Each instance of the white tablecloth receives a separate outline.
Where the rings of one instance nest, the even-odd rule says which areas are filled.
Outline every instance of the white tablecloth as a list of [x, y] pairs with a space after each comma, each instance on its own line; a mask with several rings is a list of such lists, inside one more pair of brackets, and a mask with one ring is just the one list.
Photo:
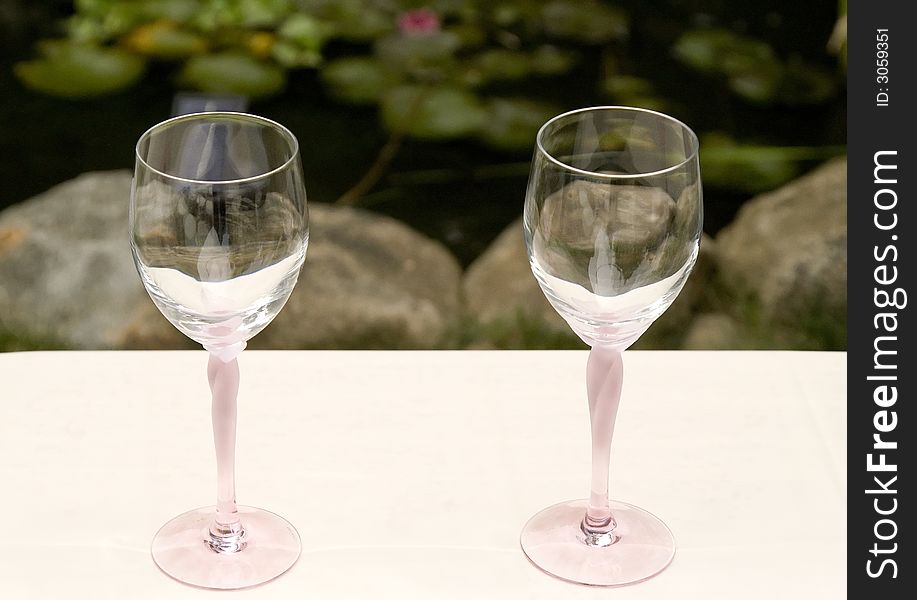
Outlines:
[[[673, 564], [655, 579], [621, 589], [588, 588], [555, 580], [530, 565], [517, 545], [520, 528], [531, 515], [550, 504], [587, 495], [589, 481], [589, 426], [584, 387], [585, 352], [248, 352], [242, 354], [237, 461], [238, 502], [266, 508], [287, 517], [300, 531], [304, 550], [297, 564], [278, 580], [238, 594], [246, 598], [452, 598], [779, 599], [842, 598], [846, 592], [846, 355], [841, 353], [735, 352], [630, 352], [625, 355], [625, 384], [612, 455], [612, 496], [650, 510], [670, 525], [679, 546]], [[212, 593], [180, 585], [160, 572], [149, 557], [149, 542], [159, 526], [176, 514], [215, 502], [215, 478], [204, 351], [196, 352], [77, 352], [0, 354], [0, 598], [200, 598]]]

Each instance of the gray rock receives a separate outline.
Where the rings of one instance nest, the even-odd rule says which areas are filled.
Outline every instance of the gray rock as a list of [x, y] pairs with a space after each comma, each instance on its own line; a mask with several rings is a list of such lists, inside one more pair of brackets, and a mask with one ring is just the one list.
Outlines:
[[469, 266], [465, 274], [463, 284], [468, 322], [470, 323], [469, 342], [472, 347], [523, 348], [586, 347], [547, 301], [530, 269], [523, 236], [522, 219], [520, 218], [507, 227], [491, 244], [486, 251]]
[[[13, 347], [112, 348], [182, 348], [195, 346], [162, 317], [144, 290], [131, 260], [127, 229], [131, 174], [126, 171], [88, 173], [0, 213], [0, 340], [14, 339]], [[459, 329], [460, 303], [460, 267], [446, 249], [394, 220], [359, 210], [312, 204], [310, 208], [312, 236], [305, 267], [293, 296], [273, 324], [252, 341], [252, 347], [301, 348], [431, 348], [455, 345]]]
[[604, 237], [611, 245], [610, 249], [619, 271], [635, 286], [641, 284], [640, 277], [631, 277], [646, 258], [648, 252], [655, 252], [662, 245], [676, 211], [676, 203], [663, 189], [628, 185], [610, 185], [584, 180], [573, 180], [544, 199], [533, 227], [533, 247], [539, 263], [547, 272], [568, 281], [590, 287], [591, 275], [583, 258], [584, 253], [590, 256], [595, 252], [595, 240]]
[[574, 180], [546, 198], [542, 206], [540, 232], [554, 241], [575, 247], [586, 245], [583, 249], [592, 250], [591, 242], [593, 238], [593, 219], [585, 219], [582, 214], [597, 215], [594, 220], [609, 225], [608, 238], [626, 247], [653, 247], [661, 241], [675, 212], [675, 202], [663, 189], [652, 187], [625, 185], [610, 185], [584, 180]]
[[691, 328], [696, 315], [709, 309], [715, 302], [710, 293], [711, 285], [716, 273], [716, 242], [706, 234], [702, 234], [697, 260], [691, 273], [677, 298], [669, 307], [634, 344], [634, 349], [652, 350], [677, 349], [682, 347], [683, 341]]
[[[546, 300], [530, 270], [522, 233], [522, 219], [510, 225], [467, 270], [463, 284], [469, 321], [471, 325], [471, 347], [522, 348], [581, 348], [585, 346]], [[635, 347], [646, 349], [674, 349], [679, 347], [695, 312], [704, 309], [708, 300], [706, 295], [714, 270], [714, 244], [711, 238], [703, 236], [698, 261], [692, 274], [676, 300], [663, 315], [641, 338]]]
[[717, 238], [718, 285], [728, 302], [729, 309], [737, 319], [762, 332], [771, 332], [773, 339], [786, 347], [840, 349], [846, 348], [847, 270], [846, 158], [830, 161], [809, 174], [775, 191], [758, 196], [744, 205], [733, 223], [721, 231]]
[[698, 315], [691, 323], [683, 341], [682, 348], [686, 350], [722, 350], [749, 349], [759, 346], [751, 341], [741, 325], [732, 317], [727, 314], [718, 312]]
[[[183, 338], [155, 309], [141, 285], [130, 255], [127, 226], [131, 179], [128, 170], [85, 174], [0, 213], [0, 239], [7, 239], [0, 246], [0, 324], [10, 336], [66, 348], [118, 348], [125, 344], [125, 333], [134, 324], [159, 329], [161, 342], [168, 347], [182, 346]], [[153, 312], [143, 310], [148, 304]]]
[[459, 329], [461, 267], [444, 246], [415, 232], [396, 220], [353, 208], [313, 204], [310, 208], [311, 240], [303, 270], [292, 296], [275, 321], [252, 341], [252, 348], [338, 348], [371, 349], [394, 348], [439, 348], [456, 346]]

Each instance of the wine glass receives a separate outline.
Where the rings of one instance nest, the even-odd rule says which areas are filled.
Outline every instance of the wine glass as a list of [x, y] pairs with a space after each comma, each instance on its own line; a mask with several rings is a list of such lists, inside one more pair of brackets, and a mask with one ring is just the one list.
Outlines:
[[560, 503], [535, 514], [526, 524], [519, 540], [526, 555], [537, 567], [559, 578], [588, 585], [615, 586], [643, 581], [665, 569], [674, 557], [675, 545], [671, 532], [661, 520], [636, 506], [608, 499], [610, 447], [623, 379], [622, 353], [668, 308], [683, 286], [695, 262], [702, 228], [702, 196], [696, 135], [681, 122], [655, 111], [623, 107], [597, 107], [577, 110], [554, 117], [539, 130], [525, 201], [524, 232], [531, 269], [548, 300], [579, 337], [591, 347], [585, 375], [592, 431], [592, 482], [590, 498]]
[[269, 511], [236, 505], [234, 479], [236, 400], [239, 383], [238, 357], [250, 339], [270, 323], [290, 296], [304, 260], [308, 242], [308, 217], [298, 143], [290, 130], [268, 119], [243, 113], [213, 112], [180, 116], [163, 122], [146, 131], [138, 141], [130, 210], [130, 241], [134, 261], [145, 287], [157, 307], [175, 327], [209, 351], [208, 375], [212, 396], [212, 418], [218, 478], [216, 505], [189, 511], [167, 522], [156, 534], [150, 552], [159, 569], [181, 582], [205, 588], [236, 589], [256, 585], [277, 577], [294, 565], [301, 551], [299, 535], [290, 523]]

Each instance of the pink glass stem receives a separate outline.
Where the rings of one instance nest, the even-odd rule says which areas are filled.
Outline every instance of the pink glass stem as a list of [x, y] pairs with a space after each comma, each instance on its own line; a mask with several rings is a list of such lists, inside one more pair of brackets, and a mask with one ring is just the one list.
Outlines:
[[234, 464], [237, 412], [237, 397], [239, 385], [239, 367], [236, 357], [226, 362], [214, 354], [210, 354], [208, 365], [208, 376], [212, 393], [212, 421], [217, 463], [217, 506], [214, 521], [210, 528], [210, 545], [213, 550], [219, 552], [235, 552], [243, 549], [245, 533], [240, 522], [235, 499]]
[[587, 390], [589, 403], [592, 438], [592, 479], [591, 492], [582, 528], [587, 535], [587, 542], [599, 545], [606, 545], [615, 542], [608, 534], [615, 529], [616, 523], [610, 509], [608, 493], [610, 450], [623, 381], [623, 362], [621, 352], [616, 349], [595, 345], [590, 352], [587, 364]]

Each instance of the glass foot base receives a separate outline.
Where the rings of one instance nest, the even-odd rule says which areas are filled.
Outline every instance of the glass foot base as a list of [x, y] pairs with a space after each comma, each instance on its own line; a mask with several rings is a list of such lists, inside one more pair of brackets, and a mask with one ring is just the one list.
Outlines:
[[549, 574], [564, 580], [593, 586], [620, 586], [639, 582], [650, 578], [664, 570], [671, 562], [675, 553], [675, 542], [672, 533], [664, 523], [652, 514], [630, 504], [612, 501], [611, 510], [617, 523], [614, 533], [615, 542], [603, 547], [587, 545], [581, 526], [586, 510], [587, 500], [577, 500], [554, 505], [536, 514], [524, 526], [520, 540], [522, 549], [532, 563]]
[[231, 553], [218, 553], [211, 549], [209, 529], [216, 511], [215, 506], [192, 510], [169, 521], [158, 531], [152, 543], [151, 554], [156, 564], [164, 573], [185, 584], [209, 589], [239, 589], [257, 585], [275, 578], [287, 571], [298, 559], [301, 549], [300, 537], [294, 527], [283, 518], [273, 513], [252, 507], [238, 506], [241, 522], [246, 532], [244, 549]]

